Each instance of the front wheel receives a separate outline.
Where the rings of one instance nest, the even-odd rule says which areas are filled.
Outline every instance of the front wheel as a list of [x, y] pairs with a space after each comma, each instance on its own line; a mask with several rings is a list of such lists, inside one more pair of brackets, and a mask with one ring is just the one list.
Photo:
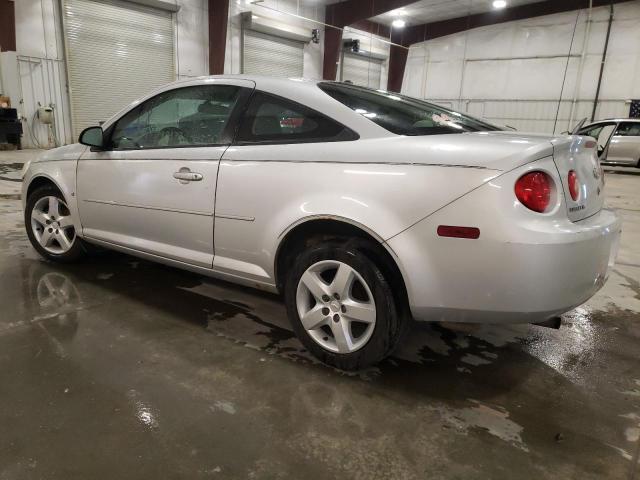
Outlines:
[[377, 265], [360, 250], [346, 242], [328, 242], [319, 244], [300, 254], [287, 276], [285, 287], [285, 303], [296, 335], [311, 353], [325, 363], [344, 370], [356, 370], [375, 364], [390, 354], [395, 347], [400, 336], [402, 319], [398, 311], [390, 285]]
[[84, 256], [86, 252], [81, 239], [77, 237], [76, 230], [70, 211], [61, 193], [54, 186], [42, 186], [32, 193], [27, 200], [25, 214], [25, 225], [28, 237], [33, 247], [45, 258], [60, 262], [70, 262], [75, 261]]

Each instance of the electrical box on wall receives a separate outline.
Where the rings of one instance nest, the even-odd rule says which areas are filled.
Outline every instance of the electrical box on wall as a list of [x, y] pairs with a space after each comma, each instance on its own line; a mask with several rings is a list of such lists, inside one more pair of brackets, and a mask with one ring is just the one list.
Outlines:
[[39, 107], [37, 113], [38, 120], [43, 124], [52, 124], [53, 122], [53, 109], [50, 107]]

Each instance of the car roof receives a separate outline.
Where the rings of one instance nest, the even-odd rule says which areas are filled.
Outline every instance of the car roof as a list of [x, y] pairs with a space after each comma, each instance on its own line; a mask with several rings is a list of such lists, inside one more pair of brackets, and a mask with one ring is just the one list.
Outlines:
[[585, 126], [606, 122], [640, 122], [640, 118], [608, 118], [606, 119], [602, 119], [597, 121], [591, 122], [587, 125]]
[[321, 80], [317, 80], [300, 77], [277, 77], [262, 75], [240, 74], [223, 74], [221, 75], [211, 75], [186, 78], [175, 81], [169, 85], [177, 86], [183, 83], [200, 83], [205, 84], [209, 81], [214, 80], [245, 80], [253, 82], [257, 85], [261, 85], [265, 83], [272, 85], [278, 85], [285, 89], [293, 85], [297, 85], [301, 87], [314, 88]]

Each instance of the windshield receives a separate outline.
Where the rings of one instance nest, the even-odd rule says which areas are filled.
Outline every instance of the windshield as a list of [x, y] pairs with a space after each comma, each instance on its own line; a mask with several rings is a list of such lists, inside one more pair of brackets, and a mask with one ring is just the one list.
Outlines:
[[347, 84], [331, 82], [323, 82], [318, 85], [325, 93], [389, 131], [399, 135], [426, 135], [501, 130], [499, 127], [463, 114], [443, 108], [427, 102], [399, 94]]

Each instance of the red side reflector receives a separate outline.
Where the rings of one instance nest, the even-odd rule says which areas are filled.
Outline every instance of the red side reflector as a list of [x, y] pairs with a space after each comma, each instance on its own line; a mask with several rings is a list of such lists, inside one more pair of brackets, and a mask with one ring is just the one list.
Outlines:
[[437, 229], [437, 234], [442, 237], [465, 238], [474, 239], [478, 239], [480, 235], [480, 230], [474, 227], [452, 226], [440, 225]]
[[597, 142], [593, 141], [588, 141], [586, 142], [585, 143], [585, 148], [592, 149], [590, 148], [595, 148], [597, 144]]

